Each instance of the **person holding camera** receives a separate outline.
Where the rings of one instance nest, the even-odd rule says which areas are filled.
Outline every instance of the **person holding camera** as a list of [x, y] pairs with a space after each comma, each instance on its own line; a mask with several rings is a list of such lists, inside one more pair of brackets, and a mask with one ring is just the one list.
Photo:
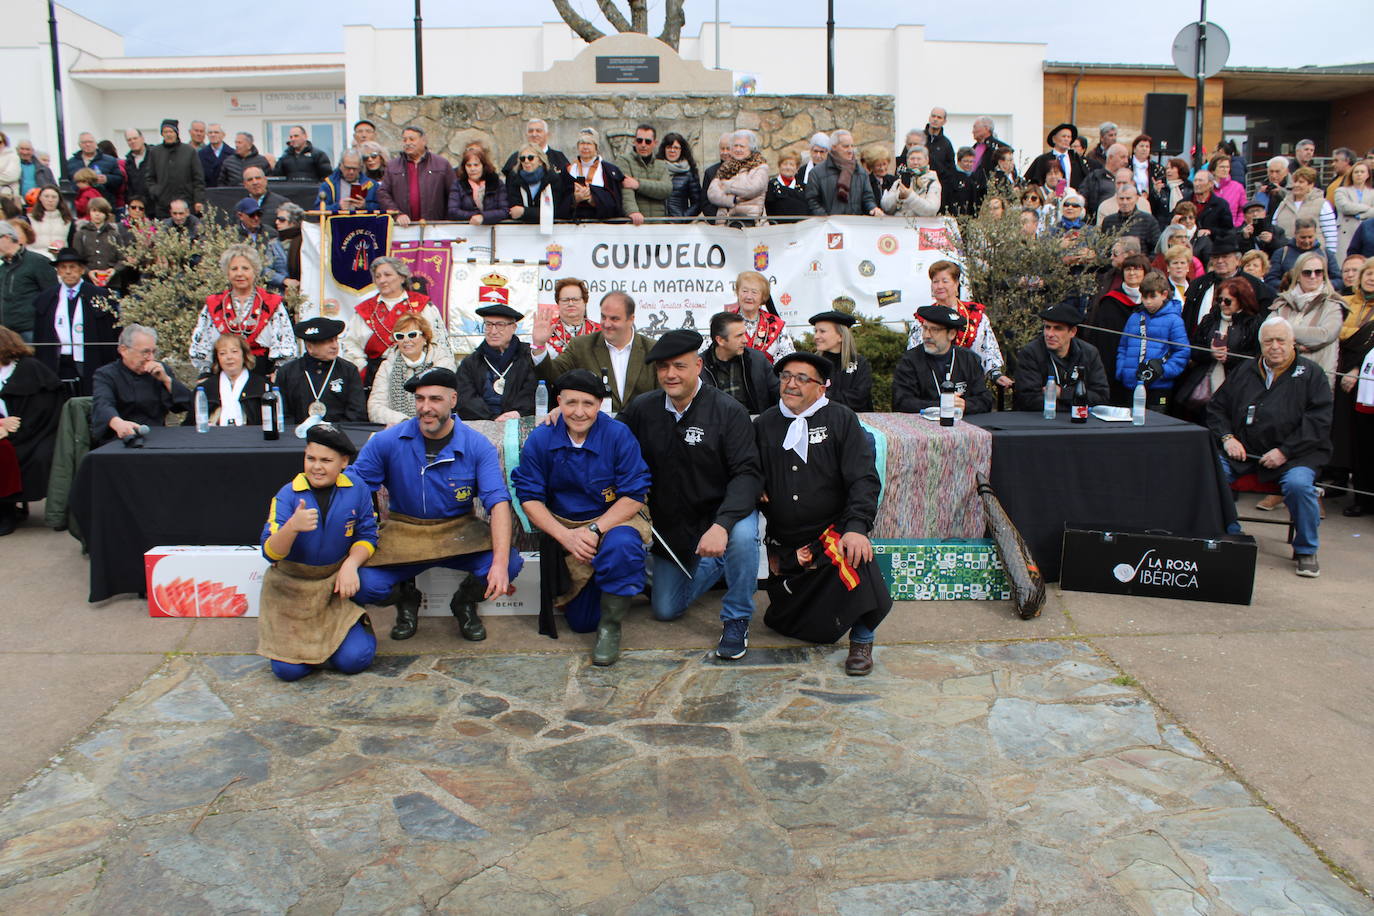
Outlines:
[[1139, 287], [1140, 303], [1126, 319], [1118, 347], [1116, 366], [1117, 381], [1128, 390], [1133, 390], [1138, 383], [1146, 385], [1148, 410], [1166, 411], [1175, 380], [1187, 367], [1189, 362], [1189, 342], [1182, 316], [1181, 302], [1170, 296], [1171, 285], [1165, 277], [1157, 272], [1150, 272]]
[[1236, 243], [1238, 251], [1242, 254], [1252, 250], [1260, 250], [1271, 256], [1288, 243], [1288, 238], [1282, 229], [1273, 225], [1272, 220], [1266, 215], [1266, 205], [1262, 200], [1251, 200], [1246, 202], [1242, 209], [1243, 221], [1236, 234]]
[[939, 211], [942, 190], [939, 178], [929, 167], [929, 154], [925, 146], [917, 145], [908, 149], [905, 163], [897, 169], [895, 182], [882, 194], [881, 205], [884, 212], [908, 217], [935, 216]]

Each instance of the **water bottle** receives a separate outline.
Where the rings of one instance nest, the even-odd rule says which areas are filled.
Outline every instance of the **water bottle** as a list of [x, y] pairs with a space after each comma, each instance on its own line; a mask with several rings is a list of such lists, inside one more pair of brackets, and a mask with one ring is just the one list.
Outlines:
[[954, 426], [956, 407], [955, 403], [956, 393], [954, 385], [950, 380], [945, 380], [940, 386], [939, 420], [941, 426], [950, 427]]
[[1054, 376], [1048, 376], [1046, 382], [1044, 390], [1043, 409], [1042, 415], [1044, 419], [1049, 420], [1055, 419], [1057, 410], [1058, 387]]
[[262, 420], [263, 436], [265, 440], [277, 440], [279, 436], [278, 421], [280, 413], [280, 399], [276, 388], [265, 391], [261, 398], [262, 404]]
[[207, 433], [209, 428], [209, 414], [208, 399], [203, 386], [198, 386], [195, 393], [195, 406], [196, 428], [198, 433]]
[[279, 387], [274, 385], [271, 390], [275, 396], [277, 405], [276, 416], [276, 430], [278, 434], [283, 433], [285, 428], [284, 405], [284, 401]]
[[1137, 384], [1134, 390], [1131, 417], [1133, 425], [1139, 426], [1144, 425], [1145, 421], [1147, 398], [1146, 388], [1143, 382]]
[[535, 400], [535, 416], [536, 420], [541, 420], [547, 416], [548, 412], [548, 392], [545, 380], [540, 380], [536, 391]]

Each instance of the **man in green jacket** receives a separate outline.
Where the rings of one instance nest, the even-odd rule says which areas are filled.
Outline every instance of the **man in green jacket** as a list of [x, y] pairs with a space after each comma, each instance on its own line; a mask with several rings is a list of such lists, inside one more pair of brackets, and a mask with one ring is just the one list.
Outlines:
[[643, 123], [636, 128], [633, 153], [625, 160], [623, 171], [626, 176], [622, 188], [622, 202], [625, 213], [635, 225], [641, 225], [646, 217], [661, 217], [665, 215], [665, 201], [672, 191], [672, 179], [665, 161], [656, 157], [656, 129], [649, 125]]
[[54, 266], [47, 258], [24, 247], [15, 228], [7, 222], [0, 220], [0, 323], [19, 334], [27, 342], [32, 342], [35, 317], [34, 301], [39, 291], [57, 285], [57, 276]]

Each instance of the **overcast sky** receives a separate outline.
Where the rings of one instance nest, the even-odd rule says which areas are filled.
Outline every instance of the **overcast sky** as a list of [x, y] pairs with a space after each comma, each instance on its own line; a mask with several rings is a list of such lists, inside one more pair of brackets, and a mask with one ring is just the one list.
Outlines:
[[[1199, 17], [1199, 4], [1190, 0], [1145, 0], [1119, 4], [1066, 0], [1048, 4], [1031, 2], [922, 4], [893, 0], [835, 3], [838, 27], [887, 27], [899, 24], [924, 24], [931, 40], [1046, 41], [1048, 60], [1081, 62], [1170, 63], [1172, 39], [1183, 26]], [[343, 24], [369, 23], [379, 27], [410, 27], [413, 15], [411, 3], [352, 0], [274, 0], [269, 4], [198, 3], [189, 8], [148, 0], [64, 0], [64, 5], [124, 35], [130, 56], [315, 52], [341, 51]], [[1323, 5], [1296, 6], [1267, 0], [1211, 0], [1207, 17], [1228, 32], [1231, 43], [1230, 65], [1291, 67], [1353, 63], [1374, 59], [1362, 18], [1351, 6], [1331, 14]], [[426, 27], [474, 24], [473, 11], [482, 25], [523, 25], [559, 19], [550, 0], [506, 0], [500, 3], [479, 3], [474, 0], [424, 0], [423, 14]], [[739, 25], [825, 25], [826, 0], [720, 0], [720, 19]], [[687, 34], [696, 35], [702, 22], [714, 18], [713, 0], [686, 0]], [[651, 30], [661, 29], [663, 0], [652, 0]], [[587, 15], [596, 10], [595, 0], [571, 0]], [[1332, 19], [1349, 23], [1349, 28], [1332, 28]], [[1103, 11], [1120, 10], [1120, 20]]]

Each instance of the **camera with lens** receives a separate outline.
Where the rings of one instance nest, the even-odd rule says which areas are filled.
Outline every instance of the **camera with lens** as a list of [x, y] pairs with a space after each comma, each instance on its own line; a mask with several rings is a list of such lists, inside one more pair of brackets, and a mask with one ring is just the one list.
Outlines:
[[1143, 363], [1139, 367], [1137, 371], [1138, 382], [1148, 385], [1161, 378], [1164, 373], [1164, 368], [1162, 360], [1156, 358]]

